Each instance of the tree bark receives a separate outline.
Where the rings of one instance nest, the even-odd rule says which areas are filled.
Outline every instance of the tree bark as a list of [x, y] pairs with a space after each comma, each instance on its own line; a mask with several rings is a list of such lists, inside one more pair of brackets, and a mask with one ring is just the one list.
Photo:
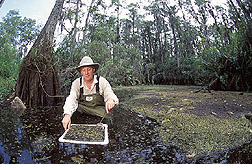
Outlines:
[[47, 106], [51, 106], [55, 105], [59, 100], [59, 87], [57, 71], [57, 67], [54, 58], [53, 46], [54, 40], [54, 32], [60, 15], [64, 4], [64, 0], [56, 0], [55, 5], [45, 25], [28, 54], [23, 60], [21, 65], [16, 87], [16, 95], [29, 107]]

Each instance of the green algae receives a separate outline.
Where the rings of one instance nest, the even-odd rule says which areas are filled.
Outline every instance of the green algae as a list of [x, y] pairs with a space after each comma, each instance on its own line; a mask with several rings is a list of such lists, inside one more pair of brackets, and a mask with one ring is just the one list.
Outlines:
[[234, 147], [239, 146], [251, 138], [251, 125], [247, 119], [243, 118], [219, 119], [213, 116], [196, 116], [192, 114], [181, 113], [179, 112], [174, 112], [165, 118], [162, 122], [162, 126], [157, 129], [160, 133], [160, 135], [164, 143], [172, 144], [178, 146], [190, 154], [194, 153], [196, 154], [206, 152], [210, 152], [214, 150], [220, 150], [222, 151]]
[[175, 86], [143, 86], [139, 87], [130, 87], [131, 93], [135, 94], [128, 97], [131, 97], [121, 104], [131, 107], [134, 110], [140, 112], [146, 116], [156, 119], [161, 124], [156, 129], [159, 133], [161, 141], [165, 144], [171, 144], [180, 147], [188, 156], [188, 157], [203, 153], [210, 153], [213, 151], [222, 151], [236, 147], [248, 142], [250, 142], [252, 135], [252, 123], [244, 117], [243, 110], [247, 111], [251, 108], [252, 94], [248, 93], [241, 95], [236, 92], [212, 91], [212, 93], [206, 93], [202, 92], [196, 93], [192, 92], [197, 89], [197, 87]]
[[83, 141], [92, 142], [100, 142], [104, 141], [104, 128], [100, 126], [88, 126], [80, 124], [78, 125], [72, 125], [68, 132], [64, 137], [64, 139], [69, 140]]

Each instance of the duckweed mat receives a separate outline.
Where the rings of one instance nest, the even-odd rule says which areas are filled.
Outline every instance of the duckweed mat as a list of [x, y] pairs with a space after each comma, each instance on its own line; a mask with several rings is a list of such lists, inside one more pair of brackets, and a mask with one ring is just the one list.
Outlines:
[[59, 142], [65, 142], [79, 144], [88, 144], [101, 145], [105, 145], [109, 143], [108, 136], [108, 125], [106, 124], [99, 124], [101, 125], [93, 124], [72, 124], [70, 129], [66, 130], [63, 135], [59, 138]]

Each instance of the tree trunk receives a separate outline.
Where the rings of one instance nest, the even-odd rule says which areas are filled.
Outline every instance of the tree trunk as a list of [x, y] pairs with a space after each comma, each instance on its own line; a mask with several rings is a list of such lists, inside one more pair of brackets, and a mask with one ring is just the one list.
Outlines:
[[86, 39], [86, 33], [88, 28], [89, 20], [90, 16], [92, 12], [92, 8], [94, 7], [95, 0], [92, 0], [89, 7], [86, 18], [84, 27], [83, 32], [82, 47], [85, 43]]
[[59, 100], [57, 95], [59, 95], [59, 88], [57, 71], [57, 67], [54, 58], [53, 46], [54, 38], [54, 32], [60, 15], [64, 4], [64, 0], [56, 0], [55, 5], [45, 25], [37, 39], [27, 55], [22, 62], [20, 69], [19, 75], [16, 88], [16, 95], [29, 107], [48, 106], [52, 106], [56, 104]]

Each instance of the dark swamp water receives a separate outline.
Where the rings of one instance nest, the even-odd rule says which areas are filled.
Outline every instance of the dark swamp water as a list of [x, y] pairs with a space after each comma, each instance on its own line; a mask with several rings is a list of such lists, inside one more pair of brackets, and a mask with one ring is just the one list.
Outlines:
[[[156, 139], [158, 134], [153, 129], [157, 124], [154, 120], [148, 119], [137, 113], [133, 112], [130, 110], [120, 106], [115, 108], [111, 114], [113, 115], [111, 121], [105, 120], [105, 121], [109, 126], [109, 135], [110, 143], [104, 146], [96, 145], [87, 145], [64, 143], [59, 143], [58, 139], [63, 133], [61, 125], [61, 116], [62, 112], [61, 107], [57, 108], [29, 109], [22, 111], [14, 111], [11, 109], [1, 109], [0, 140], [0, 162], [3, 163], [137, 163], [156, 162], [160, 163], [182, 161], [182, 156], [178, 153], [174, 147], [166, 147], [158, 144]], [[95, 118], [89, 116], [79, 123], [95, 123], [99, 122], [99, 118]]]
[[[176, 163], [232, 163], [233, 158], [241, 158], [240, 163], [247, 163], [247, 160], [241, 160], [248, 155], [238, 153], [240, 149], [235, 149], [229, 153], [225, 152], [217, 153], [211, 156], [207, 155], [203, 155], [199, 157], [188, 158], [177, 148], [171, 145], [162, 145], [158, 138], [158, 132], [154, 131], [155, 126], [160, 126], [155, 120], [148, 118], [125, 107], [120, 105], [111, 112], [112, 117], [111, 121], [105, 120], [109, 127], [109, 135], [110, 143], [104, 146], [61, 143], [58, 142], [58, 138], [62, 135], [63, 131], [61, 125], [62, 107], [37, 109], [27, 109], [22, 111], [3, 108], [0, 111], [0, 163], [23, 163], [27, 164], [38, 163], [94, 163]], [[87, 117], [81, 121], [84, 123], [97, 123], [101, 119], [92, 117]], [[248, 145], [247, 149], [251, 149]]]

